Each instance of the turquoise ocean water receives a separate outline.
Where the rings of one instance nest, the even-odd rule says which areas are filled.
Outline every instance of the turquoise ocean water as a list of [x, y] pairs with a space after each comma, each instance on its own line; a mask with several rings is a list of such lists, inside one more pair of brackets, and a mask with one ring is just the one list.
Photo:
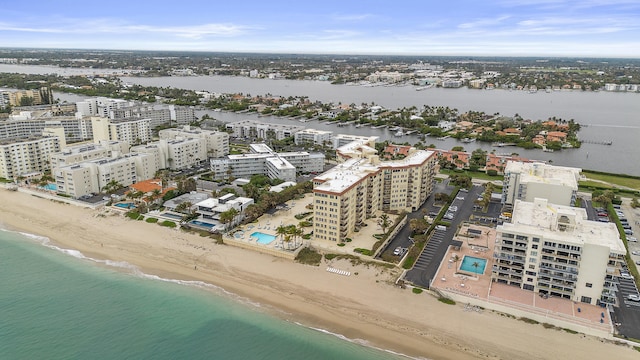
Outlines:
[[101, 264], [85, 258], [79, 253], [46, 245], [46, 240], [0, 230], [0, 359], [293, 359], [400, 359], [397, 355], [356, 344], [332, 335], [284, 321], [261, 312], [258, 305], [248, 303], [225, 294], [222, 290], [206, 289], [138, 274], [123, 264]]

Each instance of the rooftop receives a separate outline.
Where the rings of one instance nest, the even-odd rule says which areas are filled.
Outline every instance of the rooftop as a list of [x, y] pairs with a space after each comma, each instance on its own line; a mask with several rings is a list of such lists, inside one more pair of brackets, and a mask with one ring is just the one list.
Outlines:
[[546, 240], [555, 240], [561, 242], [579, 245], [590, 244], [610, 247], [612, 252], [625, 254], [626, 250], [614, 223], [606, 223], [588, 220], [586, 209], [561, 205], [551, 204], [545, 199], [536, 198], [533, 202], [528, 202], [516, 200], [512, 213], [511, 223], [505, 223], [497, 227], [499, 231], [525, 232], [533, 235], [537, 234]]
[[569, 186], [576, 189], [578, 188], [578, 180], [580, 176], [581, 169], [579, 168], [555, 166], [544, 163], [536, 162], [524, 163], [526, 162], [508, 161], [504, 171], [505, 174], [512, 173], [520, 173], [520, 183], [543, 183]]

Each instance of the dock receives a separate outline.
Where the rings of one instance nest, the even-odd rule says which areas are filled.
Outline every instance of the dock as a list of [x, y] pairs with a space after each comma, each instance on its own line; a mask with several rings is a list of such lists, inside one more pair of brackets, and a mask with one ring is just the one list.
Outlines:
[[591, 140], [580, 140], [581, 143], [588, 144], [607, 145], [612, 145], [613, 141], [609, 141]]

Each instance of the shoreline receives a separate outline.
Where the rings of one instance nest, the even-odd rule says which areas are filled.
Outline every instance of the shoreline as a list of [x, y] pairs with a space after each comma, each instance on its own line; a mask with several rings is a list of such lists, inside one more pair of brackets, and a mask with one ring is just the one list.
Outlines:
[[[146, 274], [183, 281], [201, 281], [219, 288], [235, 297], [257, 304], [269, 314], [288, 321], [358, 343], [391, 353], [436, 359], [513, 358], [555, 358], [561, 356], [596, 357], [613, 356], [630, 359], [637, 355], [635, 350], [607, 343], [593, 337], [567, 334], [519, 322], [487, 311], [482, 314], [465, 314], [459, 306], [444, 305], [429, 295], [417, 295], [393, 286], [384, 271], [359, 265], [357, 276], [343, 277], [324, 271], [326, 263], [318, 267], [307, 266], [233, 247], [213, 244], [210, 239], [146, 223], [129, 220], [117, 215], [108, 215], [100, 210], [89, 210], [50, 201], [21, 192], [4, 191], [0, 188], [0, 200], [4, 205], [0, 210], [0, 227], [46, 237], [52, 245], [80, 251], [84, 256], [100, 260], [123, 261], [136, 267]], [[350, 264], [345, 261], [330, 264], [337, 267], [346, 267]]]

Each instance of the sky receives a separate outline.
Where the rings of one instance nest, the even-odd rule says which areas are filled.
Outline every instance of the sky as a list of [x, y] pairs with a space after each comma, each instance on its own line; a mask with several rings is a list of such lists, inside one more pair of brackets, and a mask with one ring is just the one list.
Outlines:
[[0, 8], [0, 47], [147, 50], [336, 54], [359, 54], [485, 56], [563, 56], [640, 58], [640, 0], [461, 0], [443, 1], [423, 0], [369, 1], [361, 0], [287, 1], [283, 0], [203, 1], [186, 0], [174, 1], [110, 0], [99, 3], [94, 1], [35, 0], [31, 1], [6, 1]]

